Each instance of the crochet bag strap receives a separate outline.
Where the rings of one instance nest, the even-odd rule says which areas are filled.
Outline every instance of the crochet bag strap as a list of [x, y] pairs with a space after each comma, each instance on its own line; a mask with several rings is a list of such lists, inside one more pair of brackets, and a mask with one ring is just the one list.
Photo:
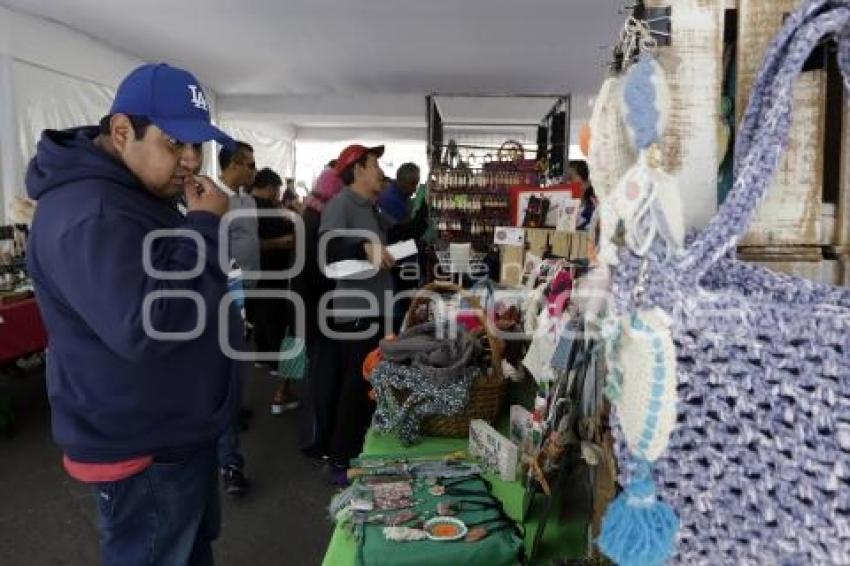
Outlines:
[[788, 135], [792, 120], [793, 84], [808, 57], [823, 38], [835, 34], [839, 44], [839, 65], [844, 76], [846, 86], [850, 90], [850, 0], [808, 0], [788, 18], [783, 28], [771, 44], [750, 95], [750, 100], [737, 138], [735, 151], [736, 173], [733, 188], [718, 213], [688, 248], [675, 267], [675, 278], [683, 289], [696, 287], [703, 274], [719, 260], [733, 250], [739, 238], [745, 234], [772, 180], [788, 144]]

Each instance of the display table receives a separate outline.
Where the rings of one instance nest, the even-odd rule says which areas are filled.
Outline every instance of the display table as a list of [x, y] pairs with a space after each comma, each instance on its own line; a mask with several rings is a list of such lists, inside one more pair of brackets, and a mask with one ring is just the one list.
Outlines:
[[35, 299], [31, 298], [0, 306], [0, 365], [43, 351], [47, 345], [47, 335]]
[[[455, 439], [427, 437], [416, 446], [404, 448], [395, 436], [380, 434], [370, 429], [365, 441], [363, 455], [368, 456], [395, 455], [402, 454], [413, 456], [433, 456], [438, 457], [458, 451], [466, 451], [468, 444], [467, 439]], [[562, 557], [579, 557], [584, 555], [586, 547], [587, 526], [583, 523], [571, 523], [559, 524], [554, 512], [548, 524], [533, 564], [551, 563], [552, 559]], [[334, 532], [323, 562], [323, 566], [354, 566], [356, 561], [356, 542], [348, 533], [338, 527]], [[502, 482], [497, 476], [487, 475], [493, 486], [493, 495], [502, 501], [506, 513], [513, 519], [518, 521], [521, 515], [524, 487], [518, 482]], [[525, 526], [525, 545], [527, 553], [531, 546], [538, 523], [532, 511], [532, 516]], [[472, 564], [464, 566], [478, 566]]]

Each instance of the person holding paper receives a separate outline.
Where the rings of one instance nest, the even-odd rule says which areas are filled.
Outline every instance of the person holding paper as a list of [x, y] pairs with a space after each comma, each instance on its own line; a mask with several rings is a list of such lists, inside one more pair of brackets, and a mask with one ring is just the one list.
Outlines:
[[323, 209], [319, 237], [326, 240], [327, 263], [349, 260], [368, 260], [374, 267], [373, 272], [354, 278], [338, 280], [331, 304], [331, 312], [321, 316], [327, 320], [332, 319], [340, 338], [344, 370], [339, 388], [339, 398], [329, 454], [338, 483], [343, 483], [349, 460], [359, 454], [374, 410], [374, 403], [368, 399], [368, 387], [362, 376], [362, 363], [366, 355], [374, 349], [388, 327], [386, 319], [391, 319], [394, 287], [390, 270], [396, 261], [387, 248], [388, 244], [414, 238], [424, 232], [427, 217], [420, 215], [412, 222], [398, 223], [380, 211], [377, 201], [382, 189], [384, 175], [377, 161], [384, 153], [384, 146], [368, 148], [361, 145], [350, 145], [342, 151], [334, 168], [344, 184], [344, 189]]

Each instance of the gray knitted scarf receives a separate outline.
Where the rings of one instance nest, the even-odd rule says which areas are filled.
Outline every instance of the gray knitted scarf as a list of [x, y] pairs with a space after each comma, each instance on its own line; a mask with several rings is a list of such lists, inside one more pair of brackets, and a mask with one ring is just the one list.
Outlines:
[[416, 369], [424, 376], [438, 384], [444, 384], [455, 380], [469, 363], [475, 352], [477, 343], [463, 327], [459, 326], [453, 329], [455, 336], [450, 335], [451, 329], [444, 322], [439, 328], [436, 322], [428, 322], [407, 329], [397, 339], [381, 341], [380, 346], [383, 360], [406, 365]]

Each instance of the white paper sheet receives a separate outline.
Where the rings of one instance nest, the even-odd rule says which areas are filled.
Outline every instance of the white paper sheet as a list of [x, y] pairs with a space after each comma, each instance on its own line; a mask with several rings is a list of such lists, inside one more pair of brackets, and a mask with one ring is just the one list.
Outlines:
[[[333, 279], [345, 279], [359, 276], [362, 278], [367, 272], [377, 270], [369, 261], [363, 260], [343, 260], [326, 265], [324, 272], [327, 277]], [[415, 241], [411, 239], [394, 244], [386, 247], [387, 252], [397, 261], [416, 254], [418, 251]]]
[[386, 247], [388, 252], [397, 261], [414, 255], [418, 253], [418, 249], [414, 240], [412, 239], [408, 239]]
[[326, 265], [324, 272], [327, 278], [334, 279], [344, 279], [363, 274], [368, 271], [376, 269], [370, 262], [363, 260], [343, 260]]

